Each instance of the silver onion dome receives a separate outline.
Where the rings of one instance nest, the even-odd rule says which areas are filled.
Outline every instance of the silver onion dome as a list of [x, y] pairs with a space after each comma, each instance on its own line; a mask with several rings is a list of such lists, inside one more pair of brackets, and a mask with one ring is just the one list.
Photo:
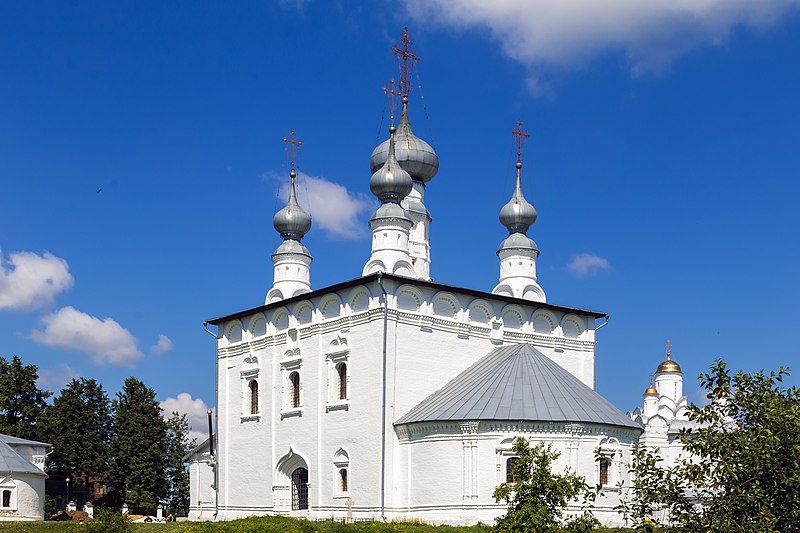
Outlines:
[[[412, 130], [408, 114], [408, 97], [404, 95], [401, 118], [396, 136], [396, 158], [402, 168], [411, 175], [412, 179], [428, 183], [436, 174], [439, 167], [439, 159], [434, 149], [426, 142], [415, 135]], [[373, 173], [384, 165], [388, 158], [389, 146], [390, 142], [388, 139], [375, 148], [370, 158], [370, 168]]]
[[500, 211], [499, 218], [500, 222], [507, 228], [510, 234], [515, 233], [525, 233], [530, 226], [534, 224], [537, 218], [537, 213], [535, 207], [526, 200], [522, 192], [521, 185], [521, 169], [522, 165], [521, 161], [517, 161], [516, 166], [517, 170], [515, 190], [511, 199]]
[[296, 199], [295, 182], [296, 173], [293, 169], [290, 173], [291, 183], [288, 200], [285, 206], [274, 215], [273, 220], [273, 224], [277, 232], [285, 239], [289, 239], [300, 241], [303, 237], [311, 228], [312, 224], [312, 220], [311, 216], [301, 209]]
[[409, 173], [402, 168], [396, 159], [395, 150], [395, 128], [393, 124], [390, 128], [390, 135], [388, 156], [383, 166], [374, 172], [370, 180], [370, 189], [375, 196], [383, 203], [400, 203], [411, 191], [413, 187], [413, 181]]

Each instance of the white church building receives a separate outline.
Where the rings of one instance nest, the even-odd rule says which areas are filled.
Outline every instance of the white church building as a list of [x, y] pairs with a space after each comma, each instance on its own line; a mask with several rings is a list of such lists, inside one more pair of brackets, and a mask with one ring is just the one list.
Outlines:
[[45, 504], [45, 479], [49, 476], [44, 472], [46, 453], [53, 447], [49, 444], [15, 437], [10, 435], [0, 434], [0, 521], [44, 520]]
[[[595, 392], [596, 332], [607, 314], [549, 303], [537, 277], [538, 246], [527, 234], [538, 214], [523, 194], [521, 159], [509, 173], [510, 201], [500, 209], [500, 221], [508, 231], [498, 250], [500, 276], [491, 293], [431, 281], [430, 215], [425, 205], [425, 193], [440, 164], [432, 146], [413, 134], [408, 112], [408, 91], [400, 84], [403, 106], [398, 128], [391, 124], [389, 138], [372, 152], [370, 188], [381, 203], [370, 219], [371, 251], [358, 278], [321, 288], [310, 286], [312, 255], [301, 240], [311, 228], [311, 218], [297, 203], [294, 162], [287, 205], [274, 216], [274, 227], [283, 239], [273, 255], [274, 282], [263, 305], [207, 321], [216, 328], [216, 434], [190, 454], [191, 519], [228, 520], [246, 516], [280, 514], [318, 519], [420, 519], [434, 523], [491, 523], [506, 510], [491, 497], [496, 487], [510, 478], [515, 437], [552, 444], [560, 453], [554, 468], [570, 470], [605, 488], [593, 511], [603, 523], [620, 524], [622, 519], [614, 509], [620, 499], [620, 482], [627, 485], [631, 446], [639, 440], [645, 424], [671, 424], [667, 411], [679, 415], [683, 392], [671, 388], [670, 373], [657, 376], [656, 386], [664, 397], [654, 408], [646, 395], [645, 410], [631, 418]], [[609, 459], [596, 459], [598, 449]], [[569, 511], [581, 512], [577, 502]]]

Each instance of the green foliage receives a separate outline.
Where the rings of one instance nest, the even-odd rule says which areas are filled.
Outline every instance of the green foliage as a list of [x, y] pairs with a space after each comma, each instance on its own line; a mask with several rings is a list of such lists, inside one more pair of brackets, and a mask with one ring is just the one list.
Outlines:
[[[518, 458], [513, 467], [514, 481], [504, 483], [497, 487], [493, 496], [497, 502], [505, 502], [508, 506], [508, 513], [497, 520], [496, 531], [523, 532], [534, 531], [543, 533], [561, 531], [563, 511], [568, 502], [588, 492], [588, 487], [583, 477], [570, 472], [563, 474], [554, 474], [551, 469], [552, 462], [560, 455], [550, 444], [539, 443], [532, 448], [525, 438], [517, 438], [514, 442], [513, 449]], [[590, 530], [596, 523], [590, 515], [579, 518], [566, 526], [577, 532]]]
[[189, 473], [182, 459], [196, 444], [196, 439], [188, 439], [188, 433], [190, 428], [185, 414], [181, 415], [177, 412], [173, 412], [170, 418], [166, 420], [167, 432], [167, 490], [166, 499], [167, 505], [166, 514], [171, 514], [175, 516], [187, 516], [189, 507]]
[[122, 390], [113, 402], [114, 416], [113, 432], [111, 442], [111, 454], [110, 477], [117, 487], [123, 500], [134, 514], [155, 514], [156, 504], [166, 496], [167, 488], [166, 472], [167, 468], [167, 426], [161, 415], [159, 404], [155, 399], [155, 392], [136, 379], [132, 377], [126, 380]]
[[637, 442], [632, 449], [632, 480], [627, 495], [616, 508], [622, 515], [626, 523], [632, 524], [637, 531], [652, 532], [660, 524], [653, 517], [661, 518], [663, 523], [670, 512], [674, 514], [691, 512], [692, 507], [685, 495], [686, 482], [672, 470], [667, 469], [658, 464], [664, 462], [655, 451]]
[[83, 533], [128, 533], [132, 531], [133, 527], [127, 517], [117, 512], [100, 508], [94, 513], [94, 519], [85, 522], [80, 529]]
[[17, 437], [36, 440], [40, 438], [37, 423], [46, 406], [46, 400], [52, 393], [39, 389], [36, 384], [38, 377], [38, 368], [34, 365], [23, 365], [21, 360], [17, 355], [9, 361], [0, 356], [0, 433], [9, 434]]
[[[717, 359], [708, 372], [701, 374], [700, 381], [711, 403], [702, 407], [693, 405], [688, 408], [689, 419], [699, 424], [699, 429], [682, 430], [680, 437], [690, 458], [668, 470], [660, 467], [646, 454], [634, 455], [632, 469], [641, 484], [650, 484], [653, 490], [639, 493], [640, 502], [636, 503], [644, 510], [647, 505], [664, 507], [670, 522], [688, 532], [775, 532], [792, 533], [800, 531], [800, 392], [797, 387], [783, 387], [782, 382], [789, 372], [782, 367], [776, 372], [730, 373], [725, 362]], [[691, 489], [688, 496], [679, 493], [684, 486]]]
[[52, 453], [48, 456], [48, 470], [58, 472], [75, 477], [83, 477], [86, 484], [89, 476], [102, 476], [107, 472], [112, 420], [110, 401], [101, 384], [92, 379], [81, 378], [72, 380], [60, 393], [46, 410], [41, 420], [42, 432], [45, 439], [54, 446]]

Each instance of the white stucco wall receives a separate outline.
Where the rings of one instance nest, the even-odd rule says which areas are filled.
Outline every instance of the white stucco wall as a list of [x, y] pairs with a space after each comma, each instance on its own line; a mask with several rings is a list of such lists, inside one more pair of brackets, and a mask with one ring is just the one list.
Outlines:
[[44, 520], [45, 476], [19, 473], [13, 473], [0, 477], [0, 495], [4, 489], [12, 491], [10, 508], [0, 508], [0, 520], [6, 521], [11, 520]]
[[[380, 287], [375, 280], [364, 286], [353, 286], [282, 305], [274, 304], [265, 309], [219, 324], [217, 394], [219, 519], [234, 519], [242, 516], [278, 513], [324, 518], [352, 516], [378, 519], [381, 512], [381, 422], [384, 316]], [[461, 449], [460, 441], [426, 442], [433, 452], [414, 454], [398, 440], [392, 422], [491, 350], [506, 343], [531, 343], [589, 386], [594, 387], [594, 318], [528, 302], [511, 303], [489, 295], [478, 297], [384, 278], [383, 283], [389, 294], [386, 364], [386, 476], [384, 502], [387, 517], [416, 516], [450, 522], [470, 521], [477, 513], [462, 509], [462, 459], [460, 453], [453, 458], [450, 448]], [[290, 511], [290, 471], [300, 465], [309, 469], [309, 511]], [[348, 399], [332, 401], [331, 388], [338, 385], [331, 369], [338, 361], [348, 364]], [[350, 489], [344, 496], [339, 489], [334, 457], [346, 456]], [[289, 373], [297, 371], [301, 376], [300, 408], [289, 407]], [[210, 475], [201, 464], [191, 465], [192, 490], [202, 492], [202, 477]], [[424, 477], [436, 473], [457, 479], [445, 489], [427, 483]], [[258, 412], [251, 415], [248, 382], [256, 379], [259, 390]], [[478, 492], [488, 506], [491, 491], [487, 485]], [[422, 511], [425, 505], [441, 506], [442, 511]], [[201, 513], [203, 504], [192, 510]]]

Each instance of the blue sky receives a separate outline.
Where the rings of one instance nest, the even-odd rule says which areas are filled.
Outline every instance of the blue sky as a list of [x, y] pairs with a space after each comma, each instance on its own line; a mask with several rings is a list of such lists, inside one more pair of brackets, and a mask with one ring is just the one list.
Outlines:
[[[745, 370], [793, 365], [797, 359], [795, 315], [800, 234], [796, 213], [800, 171], [800, 4], [795, 0], [707, 0], [692, 2], [613, 0], [564, 3], [515, 0], [499, 6], [466, 0], [391, 2], [7, 2], [0, 4], [0, 250], [0, 356], [18, 355], [40, 367], [44, 386], [57, 391], [72, 375], [98, 378], [113, 394], [129, 374], [137, 376], [197, 422], [214, 395], [214, 341], [200, 328], [204, 319], [260, 305], [273, 280], [270, 256], [281, 240], [270, 225], [289, 166], [283, 139], [293, 127], [304, 143], [299, 159], [299, 201], [315, 214], [315, 226], [305, 241], [314, 256], [312, 286], [318, 288], [358, 276], [369, 254], [367, 221], [374, 201], [368, 189], [370, 152], [388, 134], [383, 86], [396, 69], [389, 48], [407, 24], [421, 60], [410, 109], [415, 132], [436, 147], [441, 169], [427, 189], [426, 203], [432, 214], [432, 275], [436, 281], [490, 291], [498, 279], [496, 248], [505, 234], [496, 214], [512, 193], [515, 155], [510, 130], [521, 119], [532, 135], [524, 151], [523, 187], [540, 214], [530, 234], [540, 246], [539, 280], [552, 303], [610, 312], [612, 321], [599, 333], [597, 389], [623, 411], [636, 407], [669, 338], [687, 379], [686, 389], [696, 401], [694, 377], [718, 356]], [[315, 198], [338, 198], [336, 210]]]

